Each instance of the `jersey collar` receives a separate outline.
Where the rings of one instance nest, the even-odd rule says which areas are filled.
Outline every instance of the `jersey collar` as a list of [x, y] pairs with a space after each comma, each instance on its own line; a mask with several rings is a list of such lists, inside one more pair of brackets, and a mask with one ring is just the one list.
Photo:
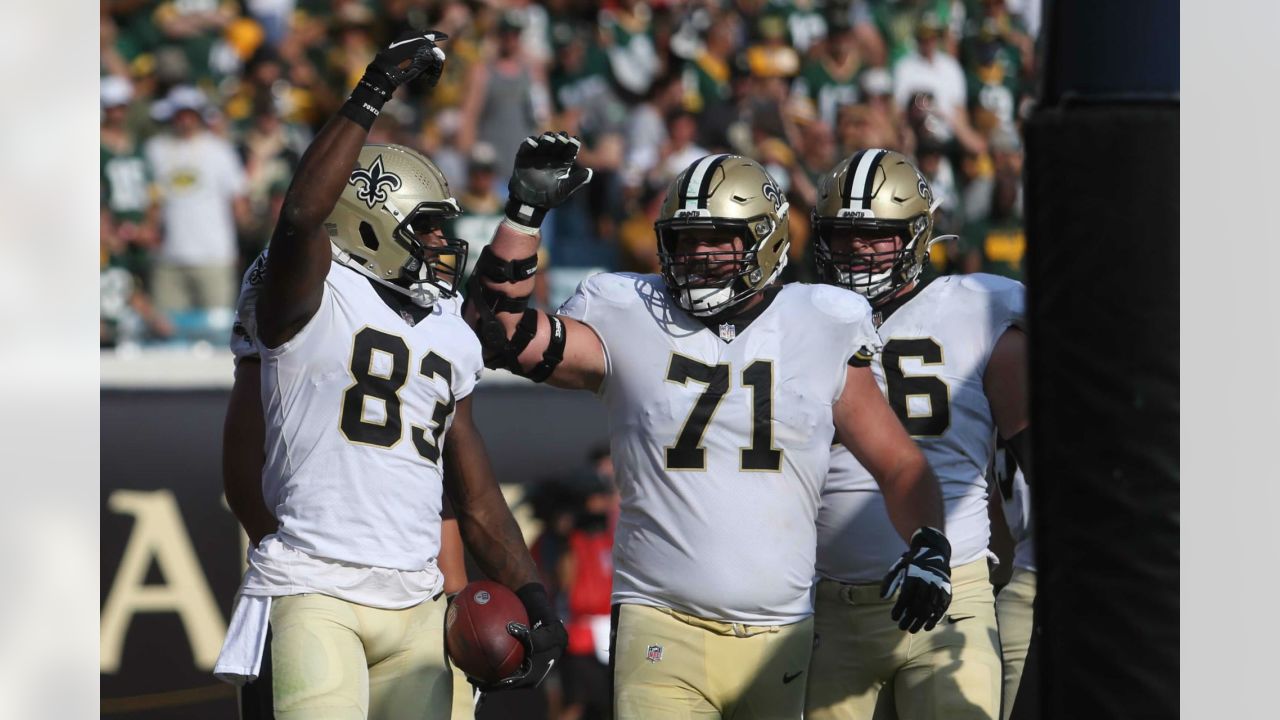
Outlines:
[[922, 292], [937, 276], [931, 273], [927, 274], [922, 273], [917, 282], [916, 286], [907, 292], [875, 307], [873, 318], [877, 329], [895, 312]]
[[408, 297], [391, 289], [372, 279], [366, 277], [366, 279], [380, 298], [391, 310], [399, 315], [411, 327], [415, 326], [427, 317], [433, 313], [433, 307], [423, 307], [415, 303]]
[[726, 343], [730, 342], [740, 334], [771, 305], [783, 286], [776, 284], [768, 287], [761, 291], [762, 300], [748, 309], [736, 314], [732, 308], [724, 314], [707, 317], [697, 317], [697, 319]]

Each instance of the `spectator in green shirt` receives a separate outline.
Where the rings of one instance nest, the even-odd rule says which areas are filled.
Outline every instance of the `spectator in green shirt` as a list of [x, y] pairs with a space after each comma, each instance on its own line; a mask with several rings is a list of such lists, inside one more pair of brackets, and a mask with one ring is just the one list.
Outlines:
[[118, 76], [106, 76], [101, 82], [100, 174], [104, 208], [111, 222], [116, 242], [113, 263], [128, 270], [140, 284], [148, 283], [150, 271], [150, 253], [158, 241], [155, 196], [151, 175], [137, 139], [128, 127], [127, 116], [133, 93], [129, 80]]
[[844, 15], [835, 15], [827, 38], [817, 45], [815, 53], [804, 65], [799, 76], [793, 84], [792, 92], [807, 97], [813, 101], [817, 107], [820, 119], [829, 126], [835, 125], [840, 107], [858, 103], [860, 98], [859, 82], [862, 66], [853, 27]]

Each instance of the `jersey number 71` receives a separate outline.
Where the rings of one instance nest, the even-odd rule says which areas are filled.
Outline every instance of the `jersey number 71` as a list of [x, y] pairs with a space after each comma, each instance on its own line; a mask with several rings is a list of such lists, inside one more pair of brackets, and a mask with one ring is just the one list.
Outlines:
[[[697, 399], [674, 444], [665, 448], [666, 468], [672, 470], [706, 470], [706, 451], [701, 445], [706, 430], [729, 387], [730, 368], [728, 364], [707, 365], [685, 356], [673, 353], [665, 380], [683, 385], [691, 381], [705, 385], [706, 389]], [[772, 412], [773, 384], [773, 365], [771, 361], [755, 360], [741, 372], [741, 385], [751, 390], [753, 396], [751, 445], [740, 449], [740, 468], [745, 471], [777, 471], [781, 469], [782, 451], [773, 446]]]

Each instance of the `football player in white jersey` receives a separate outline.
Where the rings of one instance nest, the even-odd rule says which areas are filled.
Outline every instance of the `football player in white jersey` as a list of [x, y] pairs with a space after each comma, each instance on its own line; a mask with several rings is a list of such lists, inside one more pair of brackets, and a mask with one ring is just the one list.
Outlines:
[[617, 718], [796, 718], [803, 710], [803, 679], [812, 645], [810, 598], [819, 494], [835, 436], [871, 469], [884, 488], [896, 528], [914, 547], [894, 577], [905, 582], [901, 612], [913, 621], [933, 622], [945, 611], [947, 596], [923, 577], [948, 570], [937, 481], [875, 384], [868, 363], [878, 343], [867, 302], [854, 293], [828, 286], [775, 284], [789, 248], [788, 206], [773, 178], [753, 159], [715, 154], [695, 161], [672, 183], [655, 228], [663, 274], [602, 273], [587, 279], [555, 315], [525, 308], [533, 288], [541, 217], [590, 179], [590, 171], [575, 164], [578, 142], [563, 134], [526, 139], [517, 155], [505, 218], [477, 263], [463, 312], [483, 340], [487, 363], [558, 387], [593, 391], [606, 404], [621, 507], [614, 550], [613, 702]]
[[1008, 720], [1012, 714], [1033, 634], [1034, 604], [1036, 589], [1036, 569], [1030, 501], [1030, 490], [1023, 470], [1003, 444], [999, 444], [992, 464], [993, 488], [991, 493], [990, 514], [993, 525], [993, 542], [1002, 525], [1007, 529], [1006, 547], [1011, 546], [1011, 557], [1001, 557], [1002, 562], [1008, 562], [1011, 570], [1006, 583], [998, 589], [995, 603], [1003, 659], [1002, 720]]
[[443, 238], [441, 222], [459, 211], [442, 174], [430, 160], [403, 146], [363, 144], [380, 110], [397, 87], [420, 75], [433, 87], [443, 67], [442, 34], [408, 32], [377, 54], [349, 99], [307, 148], [288, 190], [273, 237], [255, 310], [266, 438], [262, 498], [279, 525], [253, 549], [217, 670], [222, 676], [248, 676], [258, 669], [267, 622], [271, 627], [274, 709], [277, 718], [443, 718], [450, 713], [452, 681], [444, 649], [445, 609], [438, 557], [443, 493], [451, 497], [462, 537], [486, 575], [514, 590], [528, 611], [530, 626], [512, 625], [528, 654], [520, 672], [491, 689], [537, 685], [568, 643], [516, 524], [496, 484], [471, 414], [470, 394], [481, 371], [481, 347], [449, 303], [466, 257], [466, 242]]
[[881, 690], [890, 688], [901, 720], [995, 718], [1000, 710], [1001, 660], [987, 559], [989, 535], [986, 474], [996, 433], [1018, 452], [1026, 444], [1026, 336], [1022, 329], [1024, 288], [1013, 280], [982, 274], [921, 279], [933, 233], [934, 196], [926, 180], [903, 154], [869, 148], [848, 157], [822, 178], [811, 221], [820, 280], [853, 290], [871, 301], [883, 347], [871, 367], [891, 406], [928, 459], [941, 484], [952, 563], [952, 603], [942, 623], [890, 622], [887, 611], [896, 587], [879, 581], [879, 574], [905, 550], [872, 472], [842, 447], [835, 447], [819, 513], [815, 618], [816, 647], [810, 668], [806, 718], [871, 719]]
[[[255, 307], [266, 266], [267, 251], [263, 250], [243, 276], [229, 345], [234, 359], [234, 378], [224, 423], [223, 444], [223, 467], [224, 489], [228, 504], [245, 532], [251, 548], [277, 529], [278, 522], [263, 500], [262, 483], [264, 463], [265, 431], [261, 398], [261, 362], [256, 335]], [[451, 599], [468, 584], [463, 545], [457, 522], [446, 495], [443, 508], [438, 566], [444, 578], [443, 590]], [[259, 677], [237, 688], [240, 720], [274, 719], [268, 650]], [[454, 691], [451, 718], [457, 720], [474, 718], [475, 711], [472, 687], [462, 671], [453, 665]], [[456, 298], [442, 298], [436, 302], [448, 311], [457, 313], [461, 301]]]

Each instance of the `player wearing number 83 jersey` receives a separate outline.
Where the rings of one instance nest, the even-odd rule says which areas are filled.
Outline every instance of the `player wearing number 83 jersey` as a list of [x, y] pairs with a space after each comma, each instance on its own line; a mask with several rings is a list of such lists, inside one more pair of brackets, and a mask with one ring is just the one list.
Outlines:
[[515, 591], [530, 619], [507, 629], [525, 645], [525, 658], [518, 672], [485, 689], [535, 685], [542, 680], [568, 641], [509, 509], [499, 490], [471, 414], [471, 392], [482, 367], [481, 349], [453, 303], [468, 244], [444, 236], [441, 221], [459, 211], [443, 175], [429, 159], [404, 146], [363, 144], [382, 107], [400, 85], [421, 76], [428, 88], [438, 80], [445, 59], [442, 33], [407, 31], [375, 56], [347, 103], [325, 125], [300, 160], [280, 212], [251, 312], [241, 312], [242, 338], [254, 340], [261, 358], [261, 402], [266, 427], [262, 498], [279, 524], [252, 552], [219, 664], [220, 673], [231, 678], [256, 675], [268, 621], [272, 632], [273, 705], [276, 718], [368, 718], [396, 720], [448, 714], [453, 684], [444, 649], [445, 601], [437, 567], [443, 494], [448, 491], [463, 540], [487, 575]]

